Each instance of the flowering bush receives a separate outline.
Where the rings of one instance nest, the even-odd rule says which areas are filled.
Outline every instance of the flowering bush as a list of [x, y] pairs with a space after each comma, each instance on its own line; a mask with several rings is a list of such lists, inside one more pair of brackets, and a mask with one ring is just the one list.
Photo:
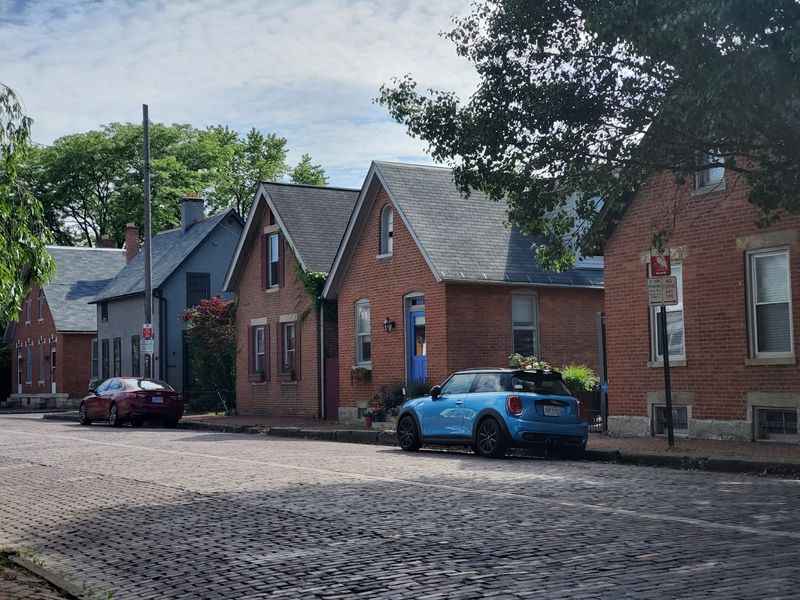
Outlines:
[[198, 306], [184, 310], [182, 317], [188, 326], [186, 330], [189, 354], [190, 370], [193, 377], [189, 398], [191, 403], [192, 390], [206, 394], [210, 393], [222, 400], [226, 412], [233, 412], [235, 405], [235, 364], [236, 350], [235, 303], [217, 298], [202, 301]]
[[509, 366], [512, 368], [518, 368], [528, 370], [538, 370], [549, 371], [553, 369], [548, 363], [533, 356], [526, 356], [516, 353], [509, 355]]

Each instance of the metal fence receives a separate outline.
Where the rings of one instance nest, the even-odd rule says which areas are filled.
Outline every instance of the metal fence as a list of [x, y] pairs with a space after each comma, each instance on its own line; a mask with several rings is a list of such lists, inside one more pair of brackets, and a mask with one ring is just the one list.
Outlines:
[[596, 433], [603, 433], [607, 431], [607, 412], [605, 409], [605, 393], [600, 389], [589, 392], [584, 392], [579, 395], [579, 399], [582, 405], [582, 410], [584, 417], [590, 422], [590, 431]]

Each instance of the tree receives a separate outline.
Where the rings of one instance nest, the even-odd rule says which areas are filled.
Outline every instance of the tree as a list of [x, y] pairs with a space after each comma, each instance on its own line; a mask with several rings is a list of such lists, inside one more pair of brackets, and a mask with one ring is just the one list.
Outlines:
[[25, 115], [19, 99], [9, 87], [0, 83], [0, 258], [0, 323], [16, 319], [30, 283], [44, 284], [53, 269], [52, 260], [45, 247], [48, 240], [44, 226], [44, 216], [41, 204], [18, 177], [19, 166], [29, 149], [31, 119]]
[[186, 310], [183, 317], [188, 326], [187, 333], [190, 367], [197, 389], [215, 394], [218, 398], [222, 398], [226, 411], [231, 411], [235, 405], [236, 325], [235, 320], [236, 306], [233, 301], [225, 301], [218, 298], [202, 300], [200, 305]]
[[318, 164], [313, 164], [313, 160], [309, 154], [303, 154], [299, 163], [291, 170], [291, 180], [293, 183], [320, 186], [325, 186], [328, 182], [325, 172], [322, 166]]
[[[792, 0], [666, 2], [662, 0], [555, 0], [544, 2], [517, 0], [479, 0], [468, 16], [454, 20], [454, 29], [446, 35], [455, 45], [457, 52], [475, 65], [479, 78], [478, 90], [465, 102], [451, 92], [431, 89], [421, 94], [410, 75], [382, 87], [379, 100], [415, 136], [427, 141], [433, 158], [453, 165], [455, 178], [462, 190], [481, 189], [495, 199], [508, 198], [510, 221], [539, 239], [538, 256], [547, 267], [570, 267], [575, 255], [592, 248], [601, 229], [595, 225], [602, 211], [604, 222], [618, 216], [633, 192], [655, 172], [672, 171], [680, 182], [700, 171], [723, 165], [749, 184], [749, 201], [760, 209], [765, 223], [785, 213], [800, 213], [797, 191], [800, 180], [800, 68], [800, 4]], [[669, 236], [668, 222], [654, 231], [655, 238]]]

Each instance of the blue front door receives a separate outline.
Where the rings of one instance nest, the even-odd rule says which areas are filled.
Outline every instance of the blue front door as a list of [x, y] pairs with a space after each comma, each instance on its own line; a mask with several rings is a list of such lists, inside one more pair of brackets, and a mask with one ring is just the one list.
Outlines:
[[[413, 304], [418, 299], [413, 297], [407, 315], [407, 332], [406, 336], [407, 346], [408, 367], [409, 371], [408, 376], [409, 382], [424, 383], [427, 379], [427, 354], [426, 331], [426, 322], [424, 304]], [[423, 301], [421, 296], [418, 301]]]

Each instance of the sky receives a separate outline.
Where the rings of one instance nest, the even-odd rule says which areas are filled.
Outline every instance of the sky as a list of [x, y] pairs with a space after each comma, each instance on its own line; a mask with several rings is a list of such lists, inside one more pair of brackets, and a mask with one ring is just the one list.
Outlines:
[[306, 152], [325, 167], [332, 185], [359, 187], [372, 159], [429, 163], [424, 144], [407, 136], [405, 128], [389, 118], [385, 109], [373, 102], [382, 83], [411, 72], [423, 89], [430, 87], [452, 90], [465, 97], [475, 87], [475, 72], [438, 33], [451, 29], [451, 17], [469, 10], [468, 0], [115, 0], [0, 0], [0, 81], [16, 90], [34, 121], [33, 141], [46, 144], [65, 134], [89, 130], [114, 121], [141, 122], [141, 103], [148, 103], [151, 121], [192, 124], [197, 127], [222, 124], [244, 132], [253, 127], [288, 138], [292, 162]]

